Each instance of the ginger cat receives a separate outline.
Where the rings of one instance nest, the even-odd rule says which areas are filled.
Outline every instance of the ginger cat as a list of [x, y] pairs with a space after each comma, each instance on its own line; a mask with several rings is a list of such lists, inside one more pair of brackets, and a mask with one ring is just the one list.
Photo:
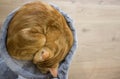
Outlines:
[[57, 77], [57, 71], [59, 64], [65, 57], [68, 53], [73, 43], [73, 36], [71, 31], [66, 22], [65, 18], [53, 7], [46, 3], [40, 2], [30, 2], [32, 3], [28, 3], [21, 7], [15, 14], [9, 24], [7, 36], [7, 49], [9, 54], [14, 58], [20, 60], [26, 60], [33, 61], [33, 62], [38, 68], [43, 73], [47, 73], [49, 70], [53, 77]]

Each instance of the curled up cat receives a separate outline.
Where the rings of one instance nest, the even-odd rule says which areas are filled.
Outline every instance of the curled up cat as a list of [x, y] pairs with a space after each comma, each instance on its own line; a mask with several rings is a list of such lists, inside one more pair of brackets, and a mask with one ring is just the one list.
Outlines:
[[22, 6], [15, 14], [9, 24], [7, 35], [7, 49], [10, 56], [18, 60], [25, 60], [32, 61], [41, 72], [44, 73], [50, 72], [51, 73], [53, 77], [57, 77], [58, 73], [58, 68], [61, 61], [63, 61], [66, 56], [71, 48], [73, 43], [73, 35], [68, 25], [67, 24], [65, 19], [62, 14], [49, 4], [38, 1], [36, 2], [34, 2], [28, 3]]

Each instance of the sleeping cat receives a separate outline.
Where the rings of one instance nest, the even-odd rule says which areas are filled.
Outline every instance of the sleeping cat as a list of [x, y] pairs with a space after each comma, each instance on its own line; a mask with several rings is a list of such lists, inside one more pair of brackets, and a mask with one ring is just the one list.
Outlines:
[[66, 22], [65, 18], [53, 7], [46, 3], [40, 2], [33, 2], [26, 4], [19, 9], [15, 14], [9, 24], [7, 35], [7, 48], [8, 52], [10, 55], [12, 57], [19, 60], [26, 60], [33, 61], [33, 62], [42, 73], [47, 73], [49, 70], [53, 77], [57, 77], [57, 70], [59, 66], [59, 63], [63, 60], [70, 50], [73, 43], [73, 36], [71, 31], [69, 27]]

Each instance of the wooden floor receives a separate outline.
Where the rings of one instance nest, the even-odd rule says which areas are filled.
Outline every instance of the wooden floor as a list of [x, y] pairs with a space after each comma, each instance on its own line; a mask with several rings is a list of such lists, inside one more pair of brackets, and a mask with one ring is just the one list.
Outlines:
[[[51, 2], [59, 6], [63, 10], [69, 14], [73, 19], [75, 24], [74, 24], [77, 31], [78, 43], [78, 48], [72, 62], [69, 73], [69, 79], [120, 79], [120, 0], [45, 0], [43, 1], [50, 2]], [[10, 12], [17, 7], [28, 1], [33, 1], [31, 0], [0, 0], [0, 24], [2, 24], [3, 23], [5, 18], [9, 12]]]

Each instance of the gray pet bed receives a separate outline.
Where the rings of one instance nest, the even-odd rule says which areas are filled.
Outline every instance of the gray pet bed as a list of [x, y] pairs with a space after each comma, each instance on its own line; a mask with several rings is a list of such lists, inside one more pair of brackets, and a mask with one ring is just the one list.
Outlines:
[[[6, 39], [7, 29], [10, 21], [14, 15], [15, 13], [19, 8], [17, 8], [17, 9], [11, 12], [7, 17], [1, 29], [0, 44], [0, 52], [1, 56], [7, 65], [11, 70], [19, 75], [23, 76], [24, 78], [31, 79], [52, 79], [50, 74], [41, 74], [32, 63], [33, 62], [23, 61], [19, 61], [11, 58], [8, 53], [6, 47]], [[74, 36], [74, 43], [70, 51], [69, 52], [69, 53], [64, 60], [64, 61], [61, 62], [58, 70], [58, 78], [52, 78], [55, 79], [68, 79], [68, 70], [73, 56], [77, 46], [77, 41], [75, 28], [74, 28], [72, 19], [64, 12], [58, 7], [55, 5], [51, 4], [51, 6], [52, 6], [58, 10], [65, 18]]]

